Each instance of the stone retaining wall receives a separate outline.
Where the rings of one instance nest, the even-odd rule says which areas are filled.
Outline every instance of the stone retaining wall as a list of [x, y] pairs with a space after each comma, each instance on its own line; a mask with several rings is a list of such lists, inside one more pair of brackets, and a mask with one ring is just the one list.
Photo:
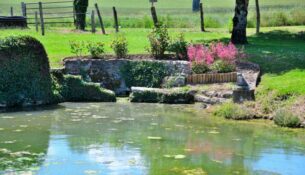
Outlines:
[[[115, 59], [108, 60], [98, 59], [81, 59], [77, 58], [73, 59], [74, 58], [64, 59], [65, 73], [75, 75], [81, 75], [89, 79], [90, 81], [100, 83], [102, 87], [113, 90], [118, 94], [123, 94], [131, 91], [126, 85], [124, 80], [120, 72], [120, 68], [125, 64], [130, 61], [143, 61], [139, 60]], [[189, 62], [185, 61], [158, 61], [156, 62], [161, 62], [165, 64], [170, 75], [180, 74], [189, 75], [191, 74], [191, 69], [189, 65]], [[155, 60], [144, 60], [147, 61], [157, 61]]]

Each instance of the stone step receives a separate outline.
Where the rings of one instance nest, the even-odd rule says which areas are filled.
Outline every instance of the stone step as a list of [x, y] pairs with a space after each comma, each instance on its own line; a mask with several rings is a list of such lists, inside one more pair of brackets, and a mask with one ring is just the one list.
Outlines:
[[229, 101], [228, 99], [224, 98], [213, 97], [209, 97], [204, 95], [198, 94], [196, 94], [195, 97], [194, 96], [196, 102], [200, 102], [211, 105], [219, 104]]

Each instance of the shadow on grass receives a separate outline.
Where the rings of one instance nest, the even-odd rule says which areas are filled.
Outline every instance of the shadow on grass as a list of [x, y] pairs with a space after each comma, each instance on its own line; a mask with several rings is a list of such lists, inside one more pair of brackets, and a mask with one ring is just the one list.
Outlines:
[[[296, 69], [305, 69], [305, 32], [293, 33], [287, 31], [278, 30], [264, 33], [257, 35], [253, 35], [248, 37], [249, 44], [238, 47], [243, 47], [245, 51], [249, 56], [248, 60], [252, 62], [256, 63], [260, 65], [263, 72], [264, 73], [280, 74]], [[229, 42], [229, 38], [223, 38], [219, 40], [211, 40], [207, 42], [210, 42], [216, 41]], [[206, 41], [198, 40], [197, 42], [207, 43]]]

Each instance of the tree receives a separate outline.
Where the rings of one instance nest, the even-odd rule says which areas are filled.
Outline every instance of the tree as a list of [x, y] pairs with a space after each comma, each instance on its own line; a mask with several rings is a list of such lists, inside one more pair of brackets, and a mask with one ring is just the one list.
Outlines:
[[259, 0], [255, 0], [256, 6], [256, 16], [257, 20], [256, 25], [256, 33], [259, 34], [260, 30], [260, 13]]
[[83, 30], [85, 30], [86, 22], [86, 16], [88, 5], [88, 0], [74, 0], [74, 9], [76, 16], [75, 14], [76, 18], [75, 23], [76, 29]]
[[232, 43], [237, 44], [247, 44], [247, 38], [246, 34], [247, 20], [248, 10], [249, 0], [236, 0], [235, 13], [233, 20], [233, 30], [231, 40]]

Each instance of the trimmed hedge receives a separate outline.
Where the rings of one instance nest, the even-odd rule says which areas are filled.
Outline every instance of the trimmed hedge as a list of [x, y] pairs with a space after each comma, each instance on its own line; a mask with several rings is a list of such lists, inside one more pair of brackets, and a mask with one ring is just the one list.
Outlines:
[[95, 83], [89, 83], [82, 80], [80, 76], [67, 75], [63, 75], [59, 73], [52, 73], [53, 85], [53, 92], [60, 95], [60, 99], [63, 101], [74, 102], [114, 102], [116, 101], [116, 97], [115, 95], [112, 91], [101, 88], [99, 84]]
[[161, 89], [151, 88], [147, 88], [140, 91], [138, 90], [132, 91], [131, 95], [130, 96], [130, 101], [133, 102], [155, 103], [177, 104], [190, 104], [194, 103], [194, 96], [189, 93], [188, 91], [181, 89], [176, 89], [178, 88], [172, 89], [165, 89], [167, 90]]
[[120, 71], [122, 76], [125, 81], [127, 86], [130, 87], [134, 86], [141, 87], [161, 87], [162, 82], [163, 78], [167, 76], [168, 74], [167, 69], [164, 63], [151, 61], [130, 61], [121, 67]]
[[0, 103], [2, 107], [7, 107], [28, 106], [49, 104], [53, 104], [58, 102], [51, 89], [51, 78], [49, 73], [50, 69], [47, 54], [42, 44], [34, 38], [27, 36], [14, 36], [12, 37], [8, 37], [0, 41]]

